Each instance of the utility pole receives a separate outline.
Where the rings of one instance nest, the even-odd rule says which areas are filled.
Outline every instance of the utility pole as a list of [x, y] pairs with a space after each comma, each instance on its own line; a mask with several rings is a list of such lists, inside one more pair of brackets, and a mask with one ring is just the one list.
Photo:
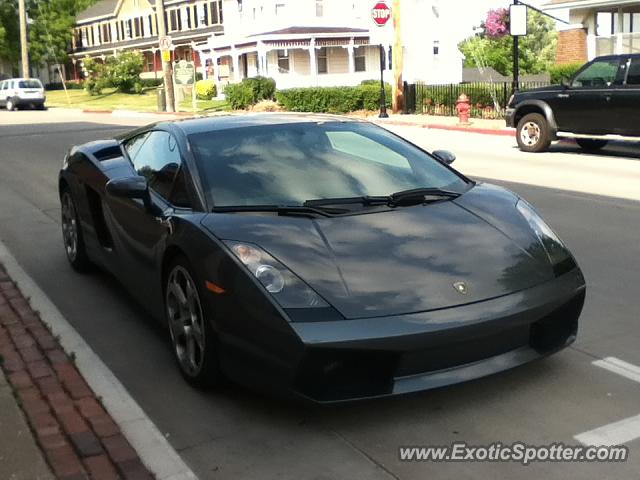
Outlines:
[[394, 39], [392, 53], [393, 72], [394, 80], [392, 100], [392, 112], [397, 113], [403, 110], [404, 102], [404, 87], [402, 75], [403, 69], [403, 47], [401, 25], [401, 0], [393, 0], [392, 12], [394, 31]]
[[[162, 58], [166, 104], [166, 108], [168, 112], [175, 112], [175, 101], [173, 83], [173, 70], [171, 62], [171, 59]], [[156, 0], [156, 15], [158, 31], [158, 36], [159, 40], [166, 35], [164, 0]]]
[[19, 19], [20, 35], [21, 55], [22, 77], [29, 78], [30, 75], [28, 51], [27, 30], [27, 17], [26, 13], [25, 0], [19, 0]]

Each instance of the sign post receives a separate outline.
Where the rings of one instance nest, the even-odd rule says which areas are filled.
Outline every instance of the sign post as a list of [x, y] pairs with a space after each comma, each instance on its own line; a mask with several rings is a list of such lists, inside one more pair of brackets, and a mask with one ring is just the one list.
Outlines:
[[509, 10], [510, 26], [510, 33], [513, 38], [513, 81], [512, 86], [513, 92], [517, 92], [519, 85], [519, 36], [527, 36], [527, 5], [519, 3], [519, 0], [513, 0], [513, 4], [511, 5]]
[[389, 21], [391, 18], [391, 10], [387, 4], [383, 1], [377, 1], [374, 5], [371, 13], [374, 26], [370, 29], [370, 43], [375, 44], [377, 43], [379, 47], [380, 63], [380, 109], [379, 118], [388, 118], [386, 106], [386, 100], [384, 80], [385, 56], [385, 51], [384, 44], [388, 43], [391, 36], [391, 25]]
[[183, 93], [186, 86], [191, 86], [192, 90], [192, 104], [194, 111], [196, 107], [195, 90], [195, 85], [196, 71], [194, 62], [185, 60], [181, 60], [175, 63], [174, 68], [174, 81], [177, 86], [181, 86]]

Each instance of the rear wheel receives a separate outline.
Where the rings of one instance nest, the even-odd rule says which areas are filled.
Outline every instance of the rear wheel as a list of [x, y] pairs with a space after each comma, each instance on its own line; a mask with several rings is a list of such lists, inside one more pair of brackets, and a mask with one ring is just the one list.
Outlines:
[[536, 113], [531, 113], [526, 115], [518, 122], [517, 131], [517, 143], [521, 151], [537, 153], [544, 151], [548, 148], [551, 142], [550, 137], [550, 130], [547, 121], [543, 115]]
[[91, 269], [92, 264], [87, 255], [82, 232], [78, 217], [76, 205], [69, 189], [65, 188], [62, 192], [61, 197], [61, 219], [64, 247], [69, 262], [74, 269], [81, 272], [85, 272]]
[[597, 151], [601, 149], [606, 146], [608, 142], [607, 140], [593, 139], [585, 139], [579, 138], [581, 139], [576, 139], [576, 143], [584, 150], [589, 151]]
[[220, 383], [221, 377], [219, 366], [217, 340], [210, 322], [210, 316], [207, 311], [206, 306], [202, 301], [202, 291], [194, 273], [185, 257], [179, 256], [173, 261], [168, 270], [165, 285], [165, 313], [168, 324], [175, 357], [182, 375], [192, 385], [199, 388], [205, 388]]
[[17, 105], [14, 99], [9, 98], [6, 102], [6, 110], [8, 111], [12, 111], [16, 109]]

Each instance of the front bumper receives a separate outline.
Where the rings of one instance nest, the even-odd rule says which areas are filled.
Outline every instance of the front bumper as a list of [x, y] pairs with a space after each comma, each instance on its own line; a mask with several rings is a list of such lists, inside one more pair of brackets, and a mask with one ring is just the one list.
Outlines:
[[560, 350], [574, 341], [585, 295], [585, 284], [581, 271], [577, 268], [549, 282], [517, 293], [485, 301], [436, 311], [394, 316], [326, 322], [292, 323], [292, 327], [305, 345], [304, 355], [298, 366], [292, 388], [295, 394], [316, 402], [332, 402], [400, 394], [435, 388], [485, 376], [517, 366]]
[[505, 119], [506, 125], [507, 127], [516, 128], [517, 126], [515, 120], [515, 114], [516, 110], [513, 108], [507, 108], [505, 112]]

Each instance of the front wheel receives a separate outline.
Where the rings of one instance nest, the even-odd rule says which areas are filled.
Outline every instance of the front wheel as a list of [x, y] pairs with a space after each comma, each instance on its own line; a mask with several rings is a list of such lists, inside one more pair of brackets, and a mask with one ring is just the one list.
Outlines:
[[210, 322], [210, 318], [202, 301], [201, 289], [196, 281], [196, 277], [186, 258], [180, 257], [174, 260], [169, 268], [165, 286], [165, 310], [175, 357], [183, 377], [192, 385], [199, 388], [205, 388], [219, 383], [221, 379], [218, 356], [217, 340]]
[[597, 151], [601, 149], [606, 146], [608, 142], [607, 140], [593, 139], [585, 139], [581, 138], [576, 140], [576, 142], [583, 150], [592, 152]]
[[526, 115], [518, 122], [516, 136], [517, 134], [517, 143], [521, 151], [536, 153], [544, 151], [548, 148], [551, 142], [550, 135], [550, 128], [544, 116], [537, 113], [531, 113]]
[[8, 111], [12, 111], [16, 110], [17, 105], [15, 101], [12, 99], [7, 99], [6, 104], [6, 110]]

